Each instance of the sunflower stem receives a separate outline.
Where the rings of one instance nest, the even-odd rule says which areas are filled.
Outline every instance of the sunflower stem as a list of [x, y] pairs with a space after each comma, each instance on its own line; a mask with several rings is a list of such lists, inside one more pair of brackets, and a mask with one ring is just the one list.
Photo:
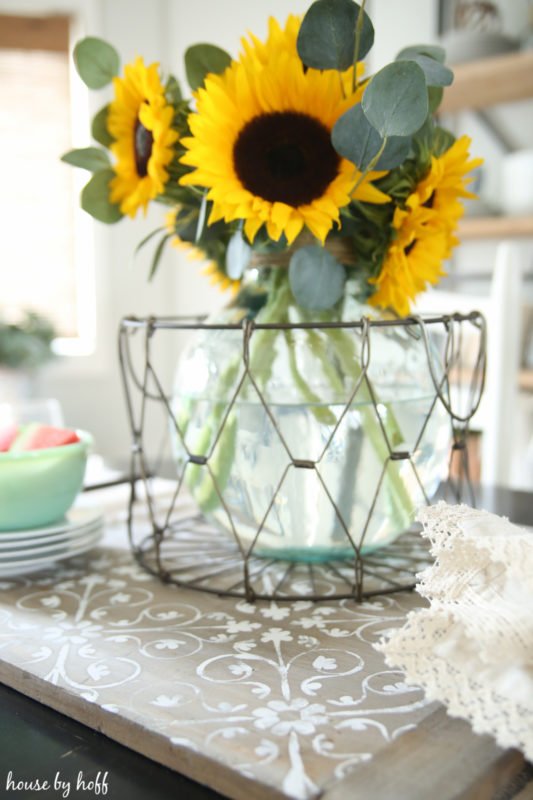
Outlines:
[[[375, 414], [370, 391], [365, 379], [363, 379], [357, 393], [357, 409], [360, 415], [362, 430], [368, 438], [380, 463], [384, 464], [389, 457], [389, 446], [393, 449], [403, 441], [403, 436], [398, 422], [389, 404], [380, 401], [380, 405], [387, 409], [382, 422], [388, 441], [385, 440], [381, 425]], [[361, 379], [362, 369], [353, 338], [343, 329], [332, 329], [328, 333], [344, 375], [348, 375], [356, 382]], [[397, 505], [399, 511], [404, 513], [412, 507], [412, 501], [400, 475], [390, 467], [388, 477], [393, 495], [393, 500]]]
[[354, 58], [352, 82], [352, 87], [354, 94], [358, 87], [357, 67], [360, 45], [360, 40], [364, 15], [365, 0], [362, 0], [356, 24], [355, 39]]
[[[214, 391], [215, 400], [209, 415], [195, 438], [193, 450], [195, 455], [210, 455], [210, 469], [219, 490], [224, 491], [230, 474], [235, 452], [237, 433], [237, 414], [235, 407], [225, 420], [222, 431], [218, 433], [230, 399], [237, 384], [243, 363], [242, 354], [239, 350], [229, 359], [221, 373]], [[271, 374], [273, 364], [277, 350], [267, 341], [272, 332], [267, 330], [255, 330], [250, 343], [250, 368], [258, 385], [264, 388]], [[193, 464], [188, 467], [186, 483], [199, 507], [204, 513], [214, 510], [221, 502], [212, 477], [197, 465]], [[269, 299], [256, 318], [261, 322], [287, 322], [287, 313], [290, 297], [289, 287], [275, 274], [274, 279], [269, 289]], [[193, 407], [180, 415], [181, 430], [185, 432], [194, 413]], [[246, 397], [252, 385], [244, 383], [241, 392], [241, 399]], [[213, 443], [218, 434], [218, 441], [213, 453]]]
[[[359, 416], [360, 426], [357, 431], [350, 429], [348, 436], [348, 447], [345, 457], [344, 477], [339, 495], [339, 508], [344, 509], [343, 518], [348, 521], [357, 489], [355, 477], [363, 434], [368, 441], [380, 464], [384, 465], [390, 459], [390, 449], [395, 450], [404, 440], [400, 426], [389, 403], [379, 401], [386, 411], [381, 420], [377, 418], [371, 393], [367, 380], [362, 374], [361, 358], [357, 351], [356, 338], [341, 327], [325, 330], [305, 330], [308, 346], [323, 371], [324, 377], [334, 391], [334, 395], [328, 404], [321, 403], [318, 395], [313, 392], [298, 368], [292, 332], [285, 331], [289, 352], [289, 366], [295, 385], [314, 417], [324, 425], [335, 426], [338, 418], [337, 405], [346, 399], [346, 391], [360, 381], [360, 385], [353, 403], [353, 408]], [[394, 465], [390, 464], [386, 474], [390, 498], [400, 519], [412, 513], [413, 502], [399, 472]], [[338, 319], [334, 314], [326, 312], [320, 316], [320, 321], [334, 321]], [[298, 314], [300, 321], [309, 321], [308, 314]]]
[[388, 138], [384, 136], [382, 144], [377, 153], [371, 160], [361, 173], [353, 188], [350, 193], [353, 200], [355, 193], [361, 184], [374, 168], [378, 162], [384, 150], [388, 140]]

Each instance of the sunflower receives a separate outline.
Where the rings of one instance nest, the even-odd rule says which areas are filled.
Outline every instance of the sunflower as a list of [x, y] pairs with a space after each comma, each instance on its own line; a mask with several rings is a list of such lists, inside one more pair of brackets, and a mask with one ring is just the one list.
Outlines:
[[371, 305], [393, 309], [400, 317], [409, 314], [411, 301], [430, 284], [435, 285], [444, 273], [442, 269], [442, 261], [450, 256], [450, 246], [449, 235], [444, 228], [438, 232], [427, 227], [428, 216], [424, 208], [404, 210], [398, 207], [394, 211], [393, 226], [397, 233], [387, 251], [379, 276], [369, 279], [369, 283], [377, 286], [376, 292], [367, 300]]
[[225, 291], [229, 289], [233, 295], [237, 294], [241, 286], [241, 281], [232, 279], [222, 270], [215, 260], [210, 260], [207, 254], [203, 249], [183, 240], [175, 233], [175, 221], [178, 211], [168, 213], [165, 218], [167, 230], [172, 234], [171, 245], [184, 253], [187, 260], [194, 261], [207, 261], [206, 265], [201, 269], [201, 273], [209, 277], [211, 285], [218, 285], [221, 291]]
[[[220, 75], [209, 75], [197, 93], [197, 112], [188, 117], [192, 135], [181, 140], [187, 151], [181, 162], [196, 169], [179, 179], [182, 184], [206, 187], [213, 206], [209, 221], [245, 219], [245, 234], [251, 242], [264, 223], [269, 237], [276, 242], [284, 233], [290, 245], [305, 226], [323, 243], [334, 223], [339, 221], [339, 209], [350, 203], [352, 190], [359, 176], [352, 163], [340, 157], [331, 144], [331, 130], [337, 118], [362, 97], [362, 86], [353, 94], [350, 89], [353, 67], [340, 77], [335, 70], [321, 71], [305, 68], [297, 53], [296, 40], [300, 23], [298, 18], [290, 16], [283, 31], [272, 17], [269, 22], [269, 36], [264, 44], [253, 37], [251, 43], [243, 41], [243, 54]], [[366, 177], [354, 194], [354, 199], [380, 203], [387, 202], [389, 198], [369, 183], [378, 173]]]
[[125, 67], [124, 78], [114, 77], [115, 98], [110, 104], [107, 119], [107, 128], [114, 141], [110, 148], [118, 160], [114, 168], [115, 176], [110, 183], [110, 199], [112, 203], [118, 203], [122, 212], [133, 218], [141, 205], [145, 214], [149, 202], [162, 192], [169, 176], [166, 168], [174, 156], [173, 146], [178, 138], [178, 133], [171, 128], [175, 110], [165, 100], [165, 91], [158, 76], [158, 63], [145, 67], [142, 58], [138, 57], [135, 62]]
[[369, 283], [377, 285], [377, 290], [369, 299], [370, 304], [384, 308], [389, 307], [402, 316], [409, 313], [411, 301], [430, 284], [434, 286], [445, 273], [442, 268], [442, 262], [451, 256], [451, 248], [459, 243], [454, 233], [464, 210], [459, 198], [476, 198], [474, 194], [465, 188], [473, 179], [466, 174], [482, 163], [482, 159], [469, 159], [468, 149], [472, 140], [462, 135], [441, 157], [432, 157], [429, 170], [407, 198], [404, 209], [396, 207], [392, 223], [396, 235], [387, 251], [380, 274], [377, 278], [370, 278]]
[[430, 169], [425, 177], [419, 183], [407, 202], [410, 208], [423, 207], [431, 211], [425, 223], [436, 230], [446, 230], [451, 238], [449, 243], [456, 245], [458, 241], [453, 234], [457, 227], [458, 222], [464, 213], [464, 207], [458, 198], [469, 198], [476, 199], [476, 195], [468, 191], [466, 187], [474, 178], [466, 177], [469, 172], [483, 163], [483, 159], [479, 158], [470, 160], [468, 150], [472, 140], [467, 136], [462, 136], [440, 157], [432, 157]]

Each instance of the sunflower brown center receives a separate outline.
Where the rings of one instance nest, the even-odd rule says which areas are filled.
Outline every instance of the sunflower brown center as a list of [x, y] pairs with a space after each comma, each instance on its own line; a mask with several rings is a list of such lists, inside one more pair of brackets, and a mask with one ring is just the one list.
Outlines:
[[282, 202], [294, 207], [305, 205], [322, 196], [338, 173], [340, 158], [331, 143], [329, 130], [319, 121], [305, 114], [296, 112], [276, 112], [256, 117], [246, 124], [240, 132], [234, 146], [233, 155], [235, 170], [243, 186], [253, 194], [271, 202]]
[[134, 133], [134, 146], [135, 164], [137, 173], [141, 178], [146, 176], [148, 171], [148, 163], [152, 152], [153, 140], [153, 134], [137, 119], [135, 124]]
[[434, 189], [432, 193], [430, 196], [427, 201], [422, 204], [423, 206], [431, 209], [433, 206], [435, 198], [435, 191]]

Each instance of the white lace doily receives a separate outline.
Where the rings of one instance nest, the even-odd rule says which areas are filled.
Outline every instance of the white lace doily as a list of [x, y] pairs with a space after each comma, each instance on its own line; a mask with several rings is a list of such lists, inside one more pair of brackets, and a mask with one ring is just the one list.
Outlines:
[[468, 719], [476, 733], [492, 735], [500, 746], [520, 748], [529, 760], [533, 760], [533, 533], [513, 525], [506, 519], [462, 505], [453, 507], [441, 501], [436, 506], [420, 509], [419, 520], [424, 526], [423, 535], [430, 540], [435, 563], [418, 576], [417, 591], [429, 601], [429, 607], [409, 613], [406, 624], [375, 646], [385, 654], [389, 666], [403, 669], [408, 683], [422, 685], [428, 699], [442, 701], [450, 715]]

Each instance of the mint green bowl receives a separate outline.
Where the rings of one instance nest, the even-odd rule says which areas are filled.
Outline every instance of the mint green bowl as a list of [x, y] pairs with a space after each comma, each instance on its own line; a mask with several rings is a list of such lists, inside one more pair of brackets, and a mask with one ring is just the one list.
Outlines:
[[0, 452], [0, 531], [28, 529], [45, 525], [60, 519], [72, 505], [82, 486], [89, 451], [93, 441], [91, 434], [78, 430], [79, 442], [66, 445], [29, 451], [9, 452]]

